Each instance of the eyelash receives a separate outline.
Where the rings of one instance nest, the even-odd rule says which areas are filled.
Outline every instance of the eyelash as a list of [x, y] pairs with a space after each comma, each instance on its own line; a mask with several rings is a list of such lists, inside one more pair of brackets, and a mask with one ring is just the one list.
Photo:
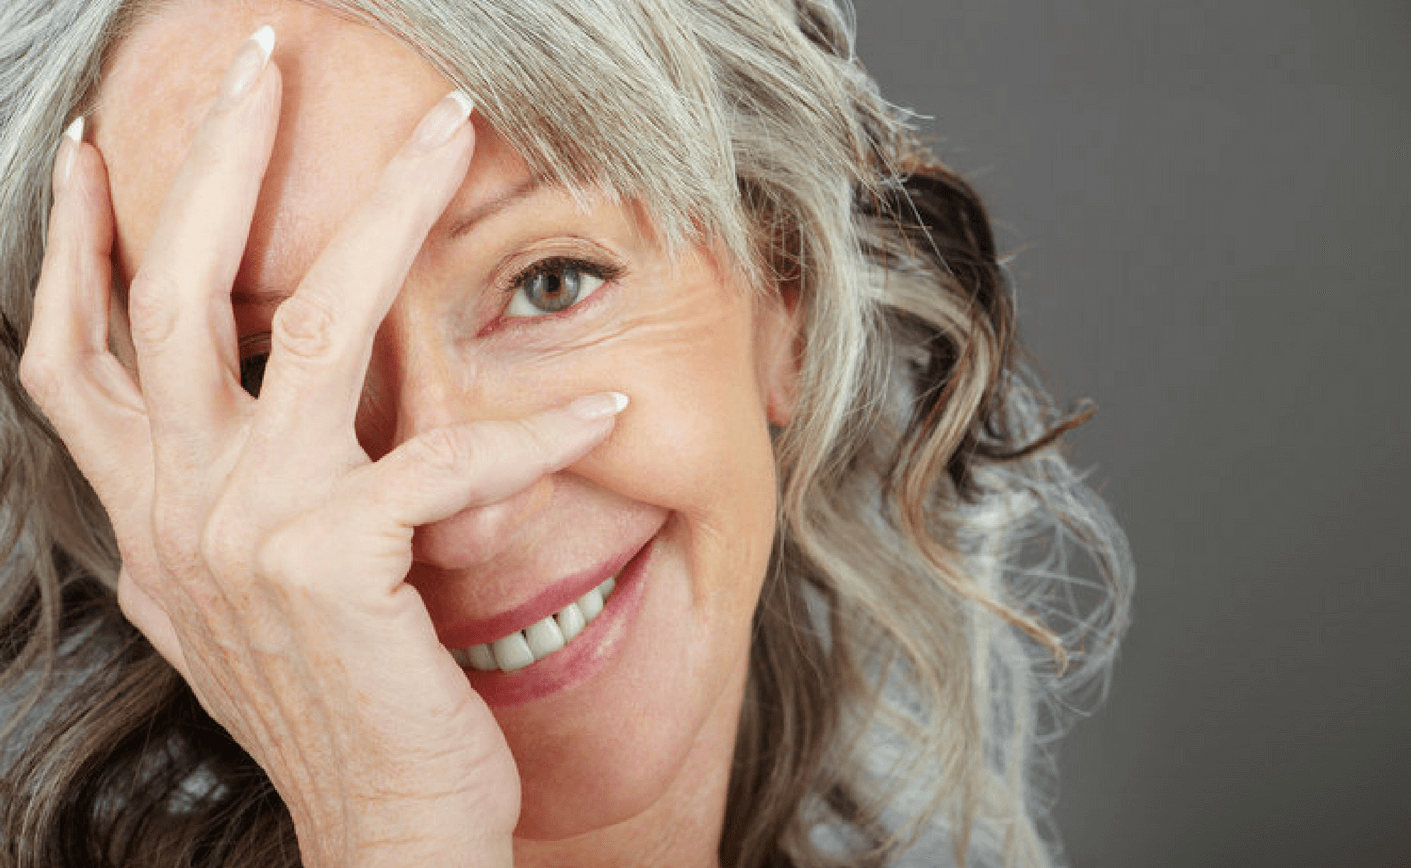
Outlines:
[[[621, 277], [625, 269], [619, 265], [592, 261], [570, 256], [549, 256], [536, 261], [519, 271], [502, 290], [509, 300], [505, 307], [512, 305], [517, 294], [528, 287], [531, 281], [542, 276], [573, 271], [599, 280], [599, 285], [588, 289], [586, 294], [590, 295], [603, 285]], [[268, 357], [269, 347], [267, 332], [244, 336], [240, 341], [239, 377], [242, 387], [253, 396], [258, 395]], [[530, 315], [502, 316], [502, 321], [548, 318], [557, 318], [568, 313], [581, 304], [585, 294], [581, 294], [559, 309]]]
[[574, 272], [596, 279], [600, 283], [577, 296], [558, 310], [541, 312], [527, 315], [503, 316], [503, 320], [533, 319], [549, 317], [569, 311], [581, 304], [583, 299], [605, 284], [621, 277], [625, 269], [615, 264], [596, 262], [570, 256], [549, 256], [535, 262], [518, 272], [503, 290], [510, 298], [507, 309], [512, 306], [518, 293], [528, 288], [532, 281], [541, 276]]

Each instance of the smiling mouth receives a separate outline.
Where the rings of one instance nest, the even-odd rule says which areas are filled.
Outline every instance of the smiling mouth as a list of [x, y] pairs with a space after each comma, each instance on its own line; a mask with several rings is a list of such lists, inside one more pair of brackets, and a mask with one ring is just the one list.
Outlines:
[[491, 642], [458, 649], [451, 649], [452, 656], [460, 666], [482, 672], [496, 671], [511, 672], [523, 669], [559, 651], [572, 641], [597, 617], [616, 584], [615, 575], [554, 614], [523, 629]]

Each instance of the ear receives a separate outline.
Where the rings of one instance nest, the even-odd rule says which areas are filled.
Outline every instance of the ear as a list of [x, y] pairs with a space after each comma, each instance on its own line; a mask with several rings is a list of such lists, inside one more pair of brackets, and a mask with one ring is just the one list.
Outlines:
[[797, 402], [799, 382], [804, 350], [799, 286], [796, 281], [785, 281], [756, 295], [754, 322], [756, 373], [760, 394], [764, 400], [767, 421], [774, 427], [784, 428], [792, 417]]

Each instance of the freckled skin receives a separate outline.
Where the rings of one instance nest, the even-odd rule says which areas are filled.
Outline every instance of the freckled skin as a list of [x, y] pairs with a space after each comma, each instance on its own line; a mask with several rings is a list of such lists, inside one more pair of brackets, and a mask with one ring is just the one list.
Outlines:
[[[524, 791], [515, 864], [713, 865], [747, 662], [749, 625], [771, 548], [776, 481], [767, 424], [788, 418], [794, 321], [777, 299], [761, 303], [698, 248], [669, 257], [634, 210], [596, 198], [583, 211], [564, 192], [546, 187], [452, 240], [441, 226], [432, 231], [375, 343], [357, 434], [373, 459], [419, 431], [459, 420], [514, 417], [600, 390], [624, 391], [633, 402], [607, 442], [581, 461], [502, 504], [417, 529], [410, 582], [420, 593], [438, 628], [457, 619], [488, 617], [518, 605], [558, 578], [592, 567], [657, 533], [642, 609], [620, 657], [581, 688], [495, 711], [518, 764]], [[114, 259], [120, 277], [131, 280], [181, 157], [240, 40], [265, 22], [276, 27], [283, 89], [280, 129], [235, 288], [290, 291], [423, 114], [450, 86], [415, 54], [393, 40], [304, 4], [278, 2], [230, 4], [193, 0], [163, 11], [136, 32], [109, 63], [91, 130], [109, 169], [117, 234]], [[504, 322], [506, 268], [557, 255], [609, 258], [624, 271], [575, 308], [553, 318]], [[447, 215], [462, 213], [525, 182], [528, 169], [483, 117], [476, 117], [477, 153]], [[241, 336], [268, 331], [273, 306], [236, 306]]]

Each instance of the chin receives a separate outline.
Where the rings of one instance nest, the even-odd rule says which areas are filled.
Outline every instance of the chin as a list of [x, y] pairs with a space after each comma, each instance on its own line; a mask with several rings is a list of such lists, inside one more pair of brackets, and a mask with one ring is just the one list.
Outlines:
[[[680, 542], [678, 523], [668, 522], [646, 548], [603, 611], [601, 634], [589, 637], [602, 655], [594, 660], [564, 660], [565, 668], [589, 671], [560, 690], [523, 701], [492, 705], [516, 761], [521, 779], [521, 814], [515, 837], [535, 841], [562, 841], [616, 826], [658, 830], [678, 817], [689, 816], [694, 820], [722, 813], [748, 663], [750, 618], [739, 618], [734, 606], [700, 605], [721, 602], [691, 583], [690, 560]], [[764, 565], [734, 563], [735, 569], [751, 568], [762, 580]], [[752, 606], [757, 587], [742, 604]]]

